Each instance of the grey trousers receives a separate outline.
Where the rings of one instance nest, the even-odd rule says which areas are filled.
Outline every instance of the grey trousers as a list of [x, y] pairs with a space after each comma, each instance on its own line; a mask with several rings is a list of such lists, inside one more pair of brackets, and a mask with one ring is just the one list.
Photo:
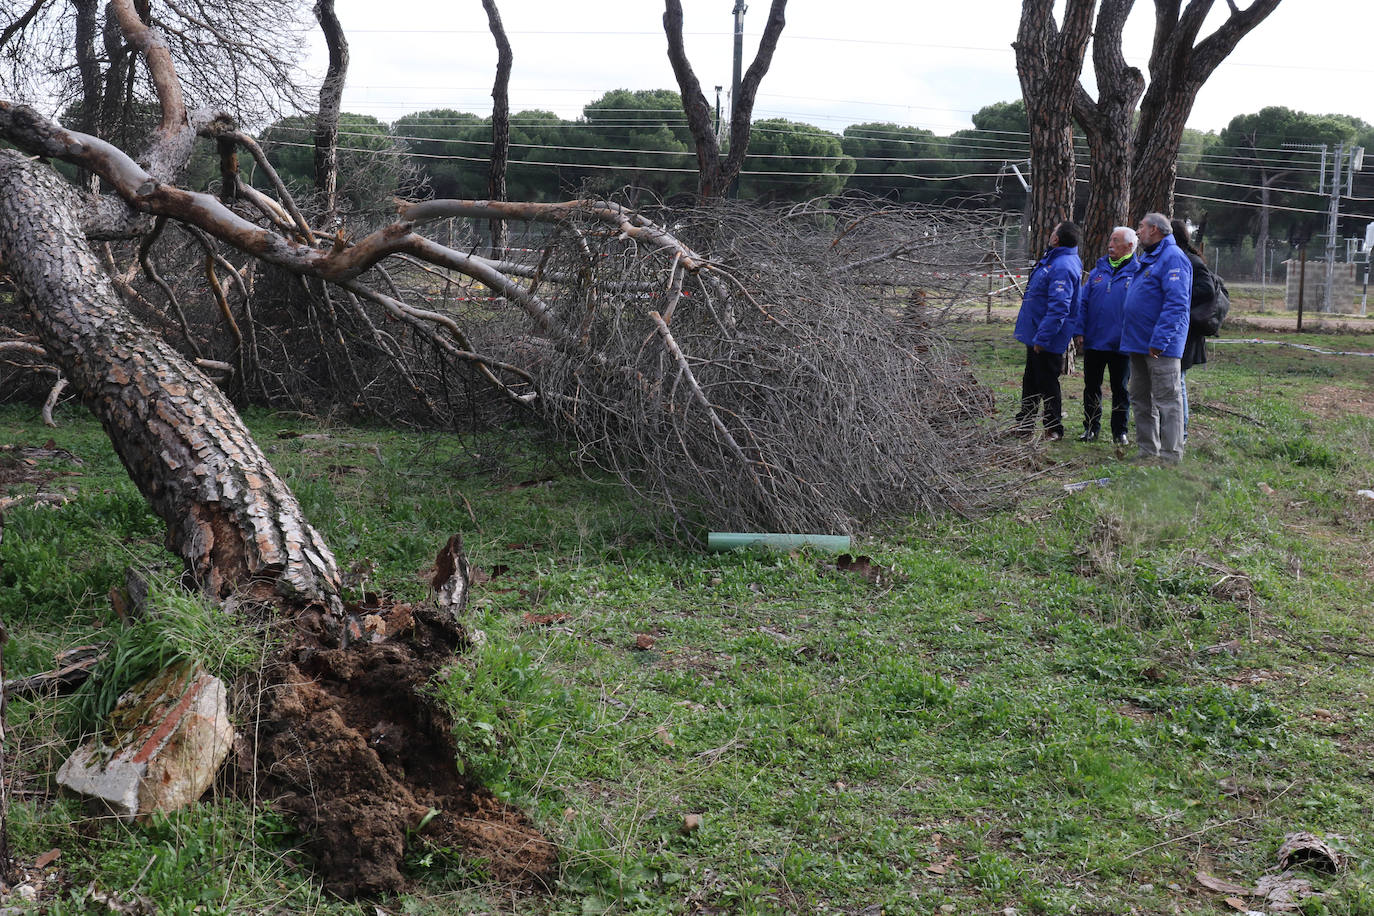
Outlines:
[[1130, 401], [1135, 413], [1138, 454], [1142, 457], [1157, 457], [1174, 464], [1182, 459], [1184, 418], [1179, 358], [1130, 354], [1131, 372], [1129, 382]]

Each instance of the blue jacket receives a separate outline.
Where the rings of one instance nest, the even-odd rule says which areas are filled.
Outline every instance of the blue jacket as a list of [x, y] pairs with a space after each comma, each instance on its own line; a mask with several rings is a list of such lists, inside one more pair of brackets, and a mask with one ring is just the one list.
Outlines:
[[1064, 353], [1071, 337], [1068, 321], [1081, 284], [1082, 264], [1076, 248], [1062, 246], [1049, 249], [1032, 270], [1017, 318], [1014, 335], [1017, 340], [1029, 347], [1038, 345], [1047, 352]]
[[1164, 356], [1178, 358], [1182, 355], [1189, 325], [1192, 278], [1192, 266], [1185, 253], [1170, 236], [1165, 236], [1152, 251], [1138, 252], [1135, 259], [1140, 262], [1139, 271], [1130, 286], [1124, 304], [1120, 352], [1144, 355], [1152, 348], [1159, 349]]
[[1138, 258], [1132, 256], [1114, 270], [1107, 256], [1102, 256], [1091, 271], [1077, 298], [1069, 323], [1071, 336], [1083, 336], [1085, 349], [1104, 351], [1119, 351], [1123, 319], [1123, 307], [1127, 292], [1140, 267]]

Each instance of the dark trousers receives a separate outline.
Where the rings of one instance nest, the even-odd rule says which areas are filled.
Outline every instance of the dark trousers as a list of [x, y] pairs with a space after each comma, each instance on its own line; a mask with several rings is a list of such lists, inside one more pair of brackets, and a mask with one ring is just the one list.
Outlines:
[[1083, 356], [1083, 366], [1085, 386], [1083, 398], [1085, 431], [1096, 433], [1100, 430], [1101, 410], [1101, 388], [1105, 369], [1109, 372], [1112, 402], [1110, 423], [1113, 438], [1126, 435], [1128, 422], [1129, 397], [1127, 385], [1130, 371], [1129, 358], [1126, 354], [1110, 351], [1086, 349]]
[[1062, 399], [1059, 378], [1063, 358], [1062, 354], [1043, 351], [1038, 353], [1031, 347], [1027, 347], [1026, 366], [1023, 374], [1021, 407], [1016, 416], [1016, 422], [1019, 427], [1033, 428], [1037, 402], [1043, 401], [1044, 424], [1047, 431], [1062, 434]]

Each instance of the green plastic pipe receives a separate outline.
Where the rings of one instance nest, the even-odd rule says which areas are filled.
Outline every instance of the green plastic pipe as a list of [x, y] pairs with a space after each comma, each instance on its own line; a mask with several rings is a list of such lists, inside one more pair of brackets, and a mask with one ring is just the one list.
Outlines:
[[707, 549], [713, 552], [727, 551], [750, 545], [759, 545], [779, 549], [789, 549], [802, 546], [810, 546], [826, 552], [837, 553], [848, 551], [851, 545], [851, 537], [841, 535], [766, 533], [708, 532]]

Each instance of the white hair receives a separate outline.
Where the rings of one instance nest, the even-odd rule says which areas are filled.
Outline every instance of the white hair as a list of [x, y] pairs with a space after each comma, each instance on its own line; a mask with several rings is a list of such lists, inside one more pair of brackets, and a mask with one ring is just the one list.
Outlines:
[[1121, 233], [1124, 239], [1129, 245], [1133, 251], [1137, 247], [1138, 239], [1137, 234], [1134, 229], [1126, 226], [1117, 226], [1112, 230], [1112, 234]]

